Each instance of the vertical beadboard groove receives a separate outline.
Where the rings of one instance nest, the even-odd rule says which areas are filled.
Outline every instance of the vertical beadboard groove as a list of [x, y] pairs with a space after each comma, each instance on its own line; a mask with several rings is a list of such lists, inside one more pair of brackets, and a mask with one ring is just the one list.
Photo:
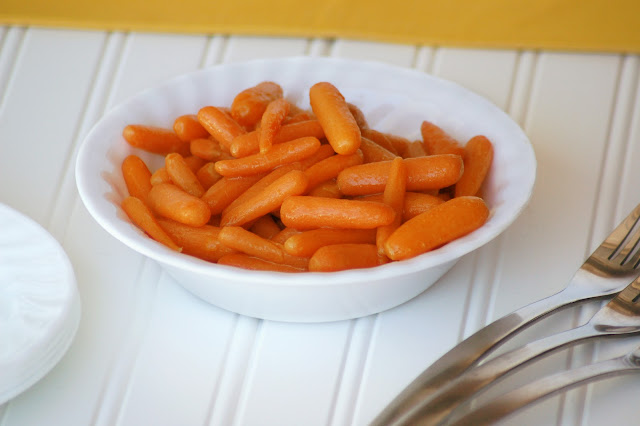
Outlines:
[[27, 29], [18, 27], [11, 27], [5, 31], [0, 46], [0, 114], [2, 114], [6, 98], [4, 95], [13, 77], [15, 70], [14, 65], [18, 59], [26, 36]]
[[336, 385], [336, 391], [334, 392], [330, 407], [329, 413], [327, 421], [327, 426], [337, 425], [337, 417], [344, 417], [344, 415], [341, 416], [343, 410], [340, 405], [344, 405], [343, 400], [347, 398], [342, 396], [345, 377], [345, 372], [347, 365], [350, 351], [348, 349], [353, 338], [355, 324], [355, 320], [349, 320], [349, 328], [347, 334], [347, 343], [339, 367], [338, 377], [339, 379]]

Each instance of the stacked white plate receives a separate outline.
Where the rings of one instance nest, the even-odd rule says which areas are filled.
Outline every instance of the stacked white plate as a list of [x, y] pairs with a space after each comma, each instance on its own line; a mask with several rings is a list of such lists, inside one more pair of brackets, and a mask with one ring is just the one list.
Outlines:
[[0, 405], [27, 389], [41, 379], [57, 364], [69, 347], [78, 327], [80, 316], [80, 302], [73, 269], [65, 252], [55, 239], [37, 223], [7, 206], [0, 204]]

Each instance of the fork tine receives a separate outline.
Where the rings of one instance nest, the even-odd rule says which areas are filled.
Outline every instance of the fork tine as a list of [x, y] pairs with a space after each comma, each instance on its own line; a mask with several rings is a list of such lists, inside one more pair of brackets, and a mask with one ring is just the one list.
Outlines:
[[[625, 252], [625, 256], [630, 251], [625, 251], [625, 247], [629, 247], [627, 243], [632, 232], [636, 227], [640, 218], [640, 203], [631, 212], [610, 234], [597, 249], [603, 255], [610, 260], [618, 256], [621, 252]], [[638, 236], [632, 239], [633, 244], [637, 243]]]
[[[635, 269], [639, 266], [640, 262], [640, 233], [638, 230], [634, 235], [634, 239], [629, 241], [629, 243], [622, 252], [627, 251], [627, 253], [622, 260], [621, 265], [627, 265]], [[628, 246], [628, 251], [626, 250]]]

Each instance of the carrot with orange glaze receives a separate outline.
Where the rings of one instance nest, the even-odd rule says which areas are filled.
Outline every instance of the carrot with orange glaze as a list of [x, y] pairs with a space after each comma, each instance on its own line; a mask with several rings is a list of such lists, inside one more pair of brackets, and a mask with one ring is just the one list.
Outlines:
[[271, 147], [276, 134], [280, 131], [283, 121], [289, 112], [290, 105], [289, 102], [282, 98], [273, 101], [268, 105], [263, 115], [261, 120], [259, 144], [259, 153], [266, 153]]
[[251, 127], [260, 122], [261, 118], [269, 103], [277, 99], [282, 98], [283, 94], [283, 90], [277, 83], [266, 81], [239, 92], [235, 97], [231, 106], [230, 113], [234, 120], [238, 122], [241, 126]]
[[267, 271], [292, 273], [301, 272], [305, 270], [288, 265], [275, 263], [267, 261], [241, 253], [235, 253], [224, 256], [218, 260], [217, 264], [232, 266], [250, 270]]
[[384, 244], [391, 234], [401, 225], [404, 206], [404, 202], [407, 179], [407, 174], [406, 165], [402, 158], [398, 157], [392, 161], [388, 180], [383, 195], [383, 201], [393, 209], [395, 213], [395, 217], [392, 223], [378, 227], [376, 237], [376, 244], [380, 254], [385, 254]]
[[309, 189], [312, 189], [321, 183], [337, 177], [340, 172], [345, 169], [352, 166], [358, 165], [363, 163], [363, 156], [362, 152], [358, 150], [354, 154], [346, 155], [341, 155], [337, 154], [320, 161], [305, 170], [305, 173], [309, 181]]
[[349, 110], [354, 118], [356, 122], [356, 123], [361, 130], [362, 132], [362, 129], [366, 129], [369, 127], [366, 119], [364, 114], [360, 108], [354, 104], [350, 103], [346, 103]]
[[342, 198], [343, 195], [340, 190], [335, 179], [332, 179], [319, 184], [310, 190], [308, 191], [307, 195], [312, 196], [318, 197], [333, 198]]
[[234, 253], [234, 250], [224, 245], [219, 241], [218, 236], [220, 228], [215, 226], [207, 225], [200, 227], [193, 227], [168, 219], [159, 218], [158, 222], [164, 231], [178, 244], [182, 247], [182, 252], [210, 262], [217, 262], [219, 258], [227, 254]]
[[230, 160], [223, 160], [216, 162], [216, 171], [221, 175], [230, 177], [243, 176], [247, 176], [270, 171], [275, 168], [282, 165], [302, 160], [310, 156], [318, 150], [320, 146], [320, 141], [314, 137], [305, 137], [273, 146], [270, 150], [265, 153], [259, 153], [236, 159]]
[[172, 182], [186, 192], [196, 197], [200, 198], [205, 192], [200, 182], [195, 174], [187, 164], [182, 156], [176, 153], [170, 153], [165, 158], [165, 168], [170, 177]]
[[285, 226], [301, 230], [325, 227], [347, 229], [370, 229], [389, 224], [394, 220], [395, 213], [391, 207], [382, 203], [344, 199], [339, 199], [305, 196], [293, 196], [286, 199], [282, 204], [280, 211], [280, 217]]
[[218, 238], [220, 242], [228, 247], [241, 252], [258, 258], [276, 263], [283, 263], [284, 257], [284, 251], [279, 245], [267, 239], [261, 237], [239, 226], [226, 226], [221, 228]]
[[187, 156], [189, 144], [184, 142], [171, 130], [154, 126], [138, 125], [133, 124], [125, 127], [123, 131], [123, 137], [129, 144], [137, 148], [150, 152], [164, 155], [173, 152], [177, 152]]
[[165, 183], [152, 186], [147, 198], [148, 203], [152, 211], [160, 216], [174, 220], [192, 226], [202, 226], [208, 223], [211, 216], [210, 210], [206, 203], [199, 198], [189, 194], [173, 184]]
[[325, 246], [339, 244], [375, 244], [376, 240], [376, 229], [342, 229], [320, 228], [306, 231], [290, 236], [284, 243], [284, 250], [288, 253], [295, 256], [310, 257], [320, 248]]
[[129, 155], [124, 160], [121, 167], [126, 186], [130, 195], [144, 201], [146, 198], [151, 188], [151, 177], [152, 175], [147, 166], [141, 158], [135, 155]]
[[[421, 191], [444, 188], [454, 184], [459, 180], [463, 170], [462, 158], [458, 155], [444, 154], [423, 157], [404, 159], [407, 169], [407, 191]], [[391, 161], [374, 162], [351, 167], [344, 170], [339, 174], [337, 180], [340, 190], [346, 195], [365, 195], [383, 192], [388, 178], [391, 165]]]
[[398, 156], [386, 149], [380, 145], [363, 136], [361, 139], [360, 151], [361, 150], [363, 155], [364, 163], [369, 163], [383, 161], [389, 161], [393, 159]]
[[250, 231], [260, 236], [269, 240], [279, 233], [281, 230], [277, 223], [276, 223], [271, 215], [267, 214], [257, 219], [253, 224], [250, 229]]
[[386, 134], [382, 132], [369, 128], [361, 129], [361, 136], [366, 138], [382, 147], [393, 154], [398, 155], [398, 152]]
[[234, 158], [223, 149], [218, 141], [207, 138], [200, 138], [190, 141], [190, 151], [192, 155], [208, 161], [218, 161], [224, 159], [229, 159]]
[[468, 195], [477, 195], [490, 169], [493, 159], [493, 147], [491, 142], [484, 136], [480, 135], [474, 137], [468, 141], [464, 148], [464, 172], [462, 176], [455, 186], [455, 196], [458, 197]]
[[[316, 120], [310, 120], [293, 123], [283, 125], [274, 136], [272, 143], [277, 144], [290, 141], [299, 138], [312, 136], [320, 139], [324, 137], [324, 132], [320, 123]], [[238, 158], [244, 157], [248, 155], [254, 154], [260, 151], [260, 130], [254, 130], [254, 131], [243, 134], [234, 139], [229, 149], [232, 156]]]
[[153, 239], [176, 251], [181, 251], [181, 249], [161, 227], [151, 211], [141, 200], [133, 196], [128, 196], [122, 201], [121, 206], [133, 223], [149, 235]]
[[336, 153], [343, 155], [353, 154], [359, 149], [361, 136], [360, 129], [347, 104], [343, 96], [335, 86], [327, 82], [320, 82], [312, 86], [309, 93], [311, 106], [313, 111], [321, 125], [329, 142], [334, 149]]
[[248, 189], [262, 178], [264, 174], [234, 178], [223, 177], [208, 189], [202, 197], [202, 200], [208, 204], [212, 215], [218, 215], [236, 199]]
[[387, 259], [379, 254], [375, 244], [336, 244], [322, 247], [316, 251], [309, 261], [309, 271], [314, 272], [332, 272], [350, 269], [368, 268], [380, 265], [386, 263]]
[[177, 136], [184, 142], [189, 142], [195, 139], [208, 137], [209, 135], [208, 131], [199, 123], [197, 115], [193, 114], [186, 115], [182, 115], [175, 119], [173, 129]]
[[449, 154], [464, 155], [464, 150], [460, 143], [438, 126], [428, 121], [424, 121], [421, 125], [421, 131], [424, 148], [428, 155]]
[[196, 176], [201, 184], [205, 192], [223, 177], [215, 171], [215, 162], [208, 162], [201, 167], [196, 173]]
[[200, 109], [197, 116], [199, 121], [202, 125], [215, 140], [219, 142], [221, 147], [226, 151], [228, 151], [233, 139], [242, 134], [246, 133], [244, 129], [225, 112], [217, 107], [211, 106], [207, 106]]
[[[402, 220], [404, 222], [426, 211], [435, 206], [444, 203], [443, 199], [435, 195], [416, 192], [405, 192]], [[366, 201], [383, 202], [383, 194], [375, 194], [364, 196], [357, 198]]]
[[274, 235], [271, 239], [272, 241], [280, 244], [284, 244], [288, 238], [301, 232], [293, 228], [284, 227], [278, 234]]
[[452, 199], [429, 210], [402, 224], [387, 240], [385, 244], [385, 253], [393, 260], [401, 260], [413, 257], [434, 249], [474, 231], [485, 223], [489, 214], [489, 210], [482, 198], [467, 196]]

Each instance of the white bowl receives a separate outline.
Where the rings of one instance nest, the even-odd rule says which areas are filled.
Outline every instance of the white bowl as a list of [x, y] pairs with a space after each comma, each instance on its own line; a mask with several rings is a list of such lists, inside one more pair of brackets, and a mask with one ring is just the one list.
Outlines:
[[[76, 166], [76, 176], [79, 193], [89, 212], [101, 226], [121, 242], [156, 261], [185, 288], [206, 301], [225, 309], [245, 315], [272, 320], [303, 322], [334, 321], [364, 316], [386, 310], [408, 301], [429, 287], [454, 265], [459, 258], [492, 240], [513, 222], [530, 198], [535, 178], [536, 163], [532, 147], [523, 131], [501, 110], [485, 99], [453, 83], [436, 78], [421, 72], [377, 63], [328, 58], [293, 57], [284, 59], [264, 60], [217, 66], [178, 77], [161, 86], [141, 93], [108, 112], [91, 130], [80, 149]], [[122, 137], [123, 127], [134, 123], [170, 127], [177, 116], [196, 112], [205, 105], [228, 106], [239, 91], [265, 80], [275, 81], [283, 87], [286, 97], [301, 106], [309, 106], [308, 93], [310, 86], [319, 81], [329, 81], [336, 85], [348, 100], [362, 109], [371, 126], [377, 130], [393, 132], [411, 139], [420, 139], [420, 124], [424, 119], [436, 123], [463, 142], [481, 133], [493, 141], [495, 151], [492, 169], [485, 185], [484, 196], [491, 210], [489, 221], [475, 232], [433, 251], [405, 261], [391, 263], [374, 268], [327, 273], [309, 273], [293, 274], [251, 271], [209, 263], [196, 258], [174, 252], [147, 237], [129, 221], [118, 205], [128, 193], [119, 169], [122, 161], [130, 153], [138, 154], [153, 168], [162, 165], [162, 157], [140, 151], [129, 146]]]

